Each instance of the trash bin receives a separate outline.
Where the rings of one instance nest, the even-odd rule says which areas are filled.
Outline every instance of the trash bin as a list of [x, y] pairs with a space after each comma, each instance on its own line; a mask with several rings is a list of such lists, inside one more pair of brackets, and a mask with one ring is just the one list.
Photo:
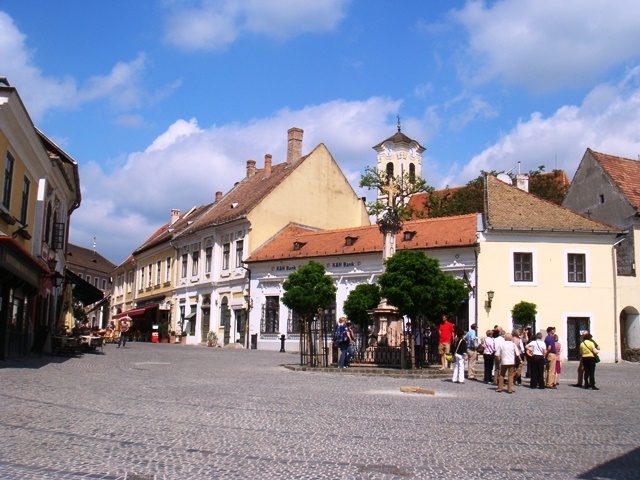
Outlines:
[[151, 342], [154, 343], [158, 343], [159, 341], [159, 325], [155, 324], [152, 325]]

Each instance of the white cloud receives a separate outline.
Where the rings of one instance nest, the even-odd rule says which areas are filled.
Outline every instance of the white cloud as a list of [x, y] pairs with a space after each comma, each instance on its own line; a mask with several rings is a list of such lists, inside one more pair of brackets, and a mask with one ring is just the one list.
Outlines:
[[170, 43], [188, 49], [221, 50], [235, 42], [238, 37], [246, 33], [256, 33], [277, 38], [287, 38], [304, 33], [330, 31], [344, 18], [346, 8], [350, 0], [307, 0], [303, 2], [296, 0], [227, 0], [220, 2], [211, 2], [203, 1], [195, 8], [175, 8], [165, 19], [165, 40]]
[[567, 105], [560, 108], [552, 115], [547, 118], [536, 112], [527, 119], [520, 121], [511, 131], [504, 135], [492, 146], [472, 158], [459, 174], [450, 171], [449, 183], [453, 185], [463, 184], [479, 175], [481, 170], [506, 171], [516, 166], [520, 160], [524, 172], [545, 164], [547, 171], [557, 168], [565, 170], [569, 176], [573, 175], [584, 153], [587, 148], [613, 155], [634, 159], [640, 152], [640, 66], [631, 70], [622, 81], [615, 85], [607, 84], [596, 86], [585, 98], [580, 106]]
[[144, 54], [139, 54], [134, 60], [128, 63], [124, 62], [118, 62], [107, 75], [97, 76], [91, 77], [77, 94], [75, 98], [76, 102], [80, 103], [92, 101], [101, 98], [108, 98], [114, 108], [120, 111], [140, 107], [144, 102], [146, 96], [142, 87], [142, 82], [145, 69], [146, 58]]
[[26, 36], [20, 32], [9, 15], [0, 10], [0, 58], [2, 62], [2, 74], [6, 76], [11, 84], [15, 86], [20, 86], [20, 95], [33, 120], [40, 119], [45, 111], [51, 108], [65, 106], [76, 93], [75, 81], [69, 77], [60, 80], [43, 75], [42, 71], [33, 65], [33, 52], [26, 47]]
[[466, 74], [478, 82], [486, 82], [498, 77], [508, 83], [523, 85], [535, 91], [543, 91], [575, 85], [589, 85], [617, 66], [640, 58], [640, 3], [623, 0], [600, 1], [570, 0], [502, 0], [487, 6], [483, 1], [470, 1], [463, 9], [453, 12], [453, 17], [467, 28], [469, 36], [468, 61], [469, 69]]
[[[94, 76], [88, 79], [83, 86], [79, 87], [76, 79], [66, 76], [60, 79], [44, 75], [41, 70], [34, 65], [34, 52], [27, 47], [27, 37], [20, 32], [9, 15], [0, 10], [0, 55], [2, 71], [12, 85], [17, 86], [24, 103], [32, 118], [36, 122], [40, 121], [46, 112], [53, 109], [67, 109], [91, 102], [107, 100], [114, 111], [127, 111], [156, 103], [168, 95], [181, 85], [181, 80], [176, 80], [164, 86], [158, 92], [146, 92], [144, 84], [144, 78], [147, 68], [146, 56], [141, 52], [130, 62], [117, 62], [108, 74]], [[122, 125], [128, 124], [132, 117], [116, 119]]]

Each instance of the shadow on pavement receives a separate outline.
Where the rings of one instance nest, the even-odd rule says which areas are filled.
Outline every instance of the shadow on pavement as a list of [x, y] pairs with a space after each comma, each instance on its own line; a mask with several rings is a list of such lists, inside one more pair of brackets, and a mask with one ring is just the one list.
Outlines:
[[579, 479], [592, 480], [600, 479], [623, 480], [628, 480], [640, 478], [640, 447], [607, 462], [578, 476]]

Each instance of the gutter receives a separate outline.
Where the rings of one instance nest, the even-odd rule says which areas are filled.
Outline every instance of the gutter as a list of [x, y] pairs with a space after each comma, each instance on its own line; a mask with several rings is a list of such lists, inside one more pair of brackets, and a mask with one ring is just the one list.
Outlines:
[[615, 363], [619, 363], [619, 353], [618, 330], [618, 321], [617, 290], [617, 260], [615, 247], [623, 241], [627, 239], [626, 235], [612, 245], [612, 258], [613, 272], [614, 300], [613, 304], [614, 314], [614, 357]]

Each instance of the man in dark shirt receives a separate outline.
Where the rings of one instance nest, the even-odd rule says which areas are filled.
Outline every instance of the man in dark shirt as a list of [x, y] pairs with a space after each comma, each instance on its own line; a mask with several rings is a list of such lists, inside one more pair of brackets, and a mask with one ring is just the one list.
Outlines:
[[546, 388], [556, 389], [556, 386], [554, 383], [555, 372], [556, 366], [556, 352], [554, 335], [556, 330], [555, 327], [547, 327], [547, 335], [544, 341], [546, 346], [546, 358], [547, 362], [546, 375]]

